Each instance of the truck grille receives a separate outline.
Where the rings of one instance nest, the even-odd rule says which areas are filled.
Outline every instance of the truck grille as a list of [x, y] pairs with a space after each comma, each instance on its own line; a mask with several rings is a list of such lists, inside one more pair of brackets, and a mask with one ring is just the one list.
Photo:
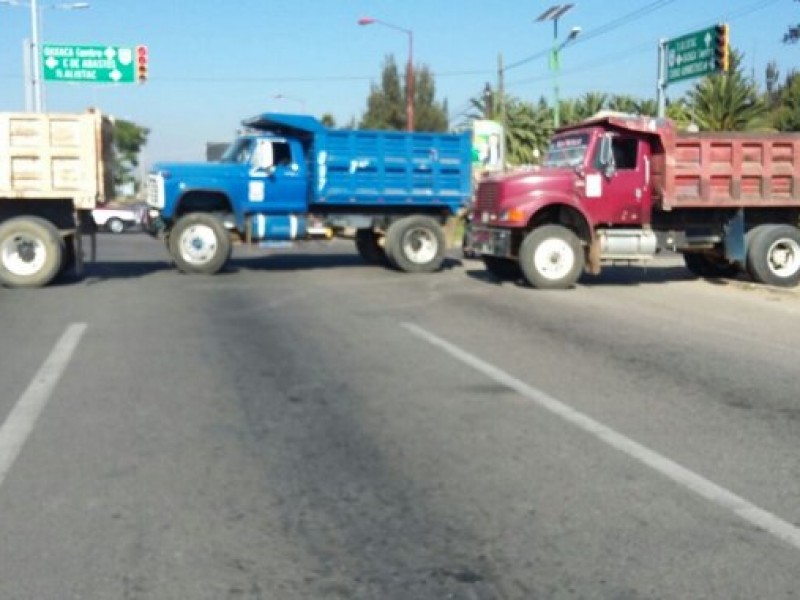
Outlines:
[[481, 182], [479, 186], [475, 210], [482, 212], [495, 212], [497, 208], [497, 204], [499, 195], [499, 184], [496, 182]]

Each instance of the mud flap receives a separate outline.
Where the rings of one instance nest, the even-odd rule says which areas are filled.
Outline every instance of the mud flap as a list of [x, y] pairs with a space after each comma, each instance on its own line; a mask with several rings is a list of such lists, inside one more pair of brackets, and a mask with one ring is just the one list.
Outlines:
[[740, 268], [744, 270], [746, 266], [745, 222], [743, 209], [738, 209], [732, 217], [724, 226], [724, 246], [725, 258], [729, 261], [737, 264]]

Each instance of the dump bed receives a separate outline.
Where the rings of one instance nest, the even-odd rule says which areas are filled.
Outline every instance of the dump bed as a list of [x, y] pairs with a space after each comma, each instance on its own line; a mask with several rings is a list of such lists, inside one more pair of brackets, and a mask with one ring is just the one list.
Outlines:
[[663, 208], [700, 207], [737, 207], [800, 206], [800, 133], [781, 134], [729, 133], [695, 133], [675, 135], [673, 148], [666, 153], [666, 177], [664, 181], [662, 204]]
[[113, 197], [112, 152], [112, 125], [109, 119], [93, 111], [80, 114], [0, 113], [0, 199], [23, 200], [42, 199], [46, 200], [71, 199], [76, 209], [91, 209]]
[[248, 127], [267, 130], [286, 135], [293, 135], [305, 141], [312, 177], [311, 208], [348, 207], [390, 207], [399, 205], [407, 208], [437, 206], [453, 214], [470, 200], [471, 192], [471, 132], [455, 134], [412, 132], [327, 129], [312, 117], [269, 113], [245, 122]]

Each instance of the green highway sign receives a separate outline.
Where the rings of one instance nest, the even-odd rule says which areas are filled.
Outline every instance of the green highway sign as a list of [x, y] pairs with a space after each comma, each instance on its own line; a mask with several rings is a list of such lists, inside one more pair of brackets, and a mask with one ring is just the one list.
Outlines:
[[710, 74], [718, 71], [715, 59], [715, 52], [717, 44], [717, 27], [710, 27], [670, 40], [666, 41], [666, 82], [670, 83], [681, 80]]
[[87, 45], [66, 45], [44, 44], [42, 50], [42, 68], [44, 80], [77, 83], [133, 83], [137, 82], [135, 47]]

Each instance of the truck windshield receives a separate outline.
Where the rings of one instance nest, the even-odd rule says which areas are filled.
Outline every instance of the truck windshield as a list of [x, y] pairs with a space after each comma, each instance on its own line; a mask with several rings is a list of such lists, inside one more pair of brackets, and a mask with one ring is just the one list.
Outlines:
[[239, 138], [232, 143], [225, 152], [220, 159], [221, 162], [228, 163], [249, 163], [253, 150], [253, 140], [249, 138]]
[[583, 133], [581, 134], [570, 134], [553, 138], [551, 142], [546, 156], [543, 162], [543, 166], [548, 167], [574, 167], [583, 164], [589, 143], [589, 133]]

